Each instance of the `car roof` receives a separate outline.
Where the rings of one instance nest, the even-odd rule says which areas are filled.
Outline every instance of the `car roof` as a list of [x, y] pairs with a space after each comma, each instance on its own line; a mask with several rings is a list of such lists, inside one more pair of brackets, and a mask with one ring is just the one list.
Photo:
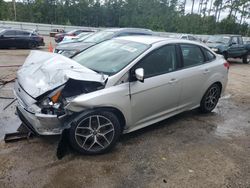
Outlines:
[[32, 31], [23, 30], [15, 29], [3, 29], [3, 31], [18, 31], [23, 32], [32, 33]]
[[104, 31], [117, 32], [147, 32], [145, 33], [152, 32], [153, 34], [152, 30], [143, 28], [113, 28], [109, 29], [102, 30]]
[[166, 41], [164, 42], [175, 43], [187, 43], [194, 44], [198, 45], [203, 46], [203, 45], [197, 42], [181, 39], [171, 38], [164, 37], [152, 36], [145, 36], [141, 35], [143, 36], [129, 36], [119, 37], [115, 39], [120, 39], [127, 40], [140, 43], [148, 45], [150, 45], [161, 42]]

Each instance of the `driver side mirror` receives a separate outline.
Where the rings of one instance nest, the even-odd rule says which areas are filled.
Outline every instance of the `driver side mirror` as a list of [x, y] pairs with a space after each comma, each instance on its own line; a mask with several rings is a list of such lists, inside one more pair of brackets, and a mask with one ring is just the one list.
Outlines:
[[4, 35], [0, 35], [0, 38], [4, 38]]
[[142, 68], [137, 68], [135, 71], [135, 76], [138, 81], [143, 82], [144, 82], [144, 69]]

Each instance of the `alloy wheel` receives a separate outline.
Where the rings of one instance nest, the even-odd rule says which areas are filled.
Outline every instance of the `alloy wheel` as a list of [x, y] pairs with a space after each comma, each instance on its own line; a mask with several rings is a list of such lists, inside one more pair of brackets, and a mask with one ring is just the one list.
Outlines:
[[115, 131], [113, 123], [107, 118], [103, 116], [99, 115], [92, 115], [82, 120], [77, 126], [75, 130], [75, 139], [78, 145], [82, 148], [87, 151], [93, 152], [97, 152], [104, 149], [108, 147], [112, 141], [113, 140]]
[[209, 110], [215, 108], [215, 107], [217, 104], [219, 97], [220, 93], [220, 89], [218, 87], [214, 86], [215, 87], [211, 87], [207, 94], [206, 98], [205, 99], [205, 106], [207, 110]]

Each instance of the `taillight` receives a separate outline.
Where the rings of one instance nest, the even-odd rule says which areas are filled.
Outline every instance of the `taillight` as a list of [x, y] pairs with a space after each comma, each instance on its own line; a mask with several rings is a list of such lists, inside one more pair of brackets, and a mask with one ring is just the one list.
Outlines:
[[228, 69], [229, 71], [230, 66], [229, 62], [226, 61], [224, 64], [224, 67]]

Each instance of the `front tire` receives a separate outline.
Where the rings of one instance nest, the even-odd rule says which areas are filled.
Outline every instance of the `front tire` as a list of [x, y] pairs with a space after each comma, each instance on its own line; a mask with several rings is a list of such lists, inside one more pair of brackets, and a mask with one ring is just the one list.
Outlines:
[[203, 113], [208, 113], [212, 111], [216, 106], [219, 100], [221, 93], [221, 89], [218, 84], [212, 84], [214, 85], [210, 86], [204, 95], [201, 101], [200, 106], [200, 111]]
[[222, 55], [223, 55], [225, 60], [228, 60], [228, 53], [227, 52], [223, 52]]
[[69, 136], [70, 144], [74, 149], [82, 154], [89, 154], [89, 155], [106, 153], [114, 147], [121, 133], [121, 126], [119, 121], [115, 114], [111, 112], [107, 111], [96, 111], [89, 114], [85, 115], [76, 118], [76, 121], [73, 121], [70, 129]]
[[244, 55], [242, 58], [242, 62], [245, 64], [249, 63], [248, 62], [248, 55]]

